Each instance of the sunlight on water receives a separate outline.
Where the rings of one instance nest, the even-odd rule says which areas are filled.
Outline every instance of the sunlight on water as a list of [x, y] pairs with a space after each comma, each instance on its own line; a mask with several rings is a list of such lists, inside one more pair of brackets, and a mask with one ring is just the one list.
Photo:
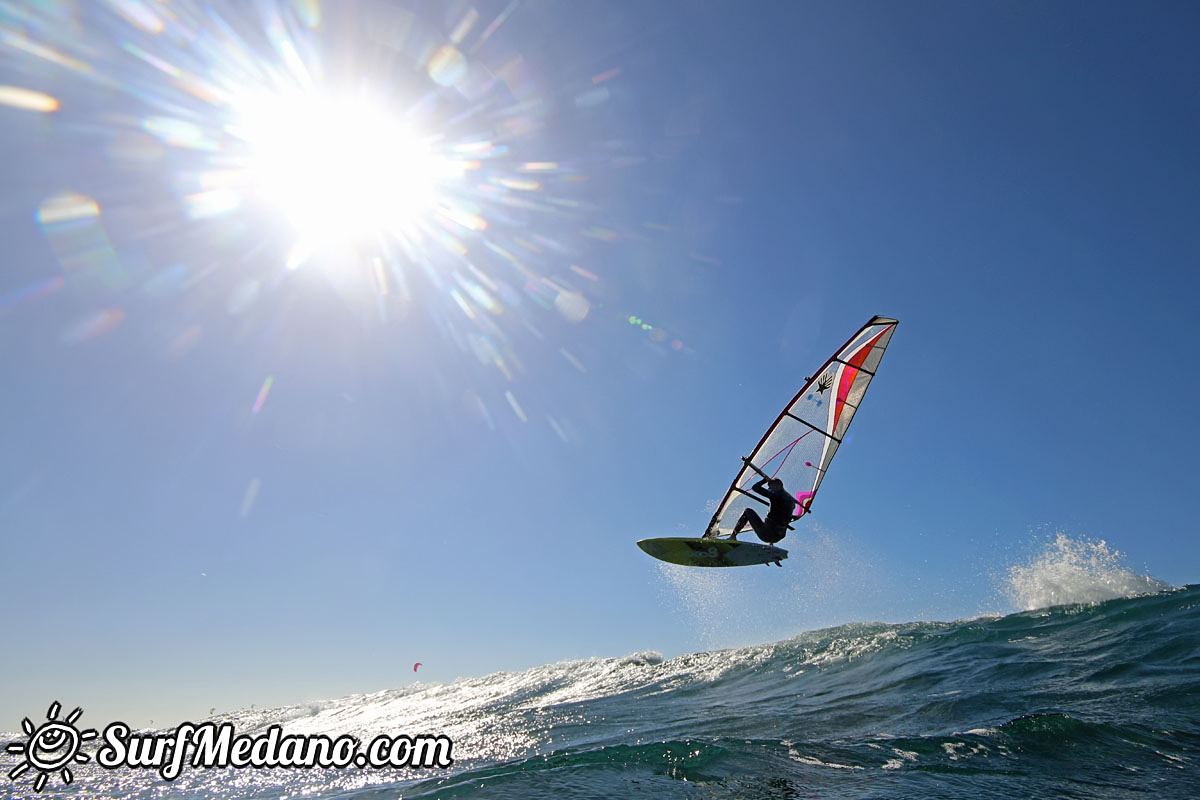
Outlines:
[[[443, 734], [453, 741], [453, 769], [220, 769], [190, 765], [169, 786], [151, 769], [102, 769], [94, 758], [73, 770], [75, 782], [93, 797], [470, 797], [630, 796], [629, 786], [659, 784], [678, 791], [655, 791], [655, 797], [694, 797], [715, 785], [723, 790], [750, 775], [751, 792], [709, 792], [702, 796], [791, 797], [800, 793], [762, 792], [758, 776], [787, 777], [790, 785], [823, 787], [822, 796], [866, 796], [868, 785], [843, 783], [858, 772], [896, 789], [890, 796], [927, 797], [938, 793], [926, 776], [958, 776], [971, 797], [970, 776], [982, 775], [995, 798], [1028, 798], [1030, 773], [1052, 788], [1035, 796], [1067, 796], [1060, 787], [1077, 785], [1079, 771], [1095, 763], [1127, 765], [1102, 776], [1111, 788], [1116, 778], [1155, 785], [1155, 798], [1195, 798], [1186, 769], [1196, 759], [1189, 702], [1197, 677], [1197, 586], [1132, 602], [1117, 615], [1087, 606], [1047, 624], [1040, 614], [954, 623], [855, 623], [749, 647], [666, 658], [651, 650], [621, 657], [577, 659], [439, 684], [415, 683], [405, 687], [285, 707], [219, 712], [207, 719], [259, 739], [276, 724], [289, 735], [354, 736], [363, 742], [377, 735]], [[1059, 536], [1038, 559], [1051, 572], [1073, 561], [1087, 572], [1157, 583], [1129, 572], [1106, 544]], [[721, 609], [748, 570], [691, 570], [687, 586]], [[10, 796], [28, 796], [32, 779], [24, 776]], [[21, 740], [16, 731], [0, 735], [0, 741]], [[0, 760], [0, 772], [8, 772], [17, 762]], [[75, 788], [45, 797], [75, 796]], [[794, 579], [781, 573], [776, 589]], [[1134, 796], [1115, 789], [1103, 796]]]
[[1174, 588], [1169, 584], [1149, 576], [1135, 574], [1124, 565], [1124, 554], [1110, 549], [1105, 541], [1074, 540], [1062, 532], [1028, 563], [1009, 567], [1004, 593], [1017, 608], [1024, 610], [1040, 609], [1056, 605], [1096, 603], [1111, 599], [1149, 594]]

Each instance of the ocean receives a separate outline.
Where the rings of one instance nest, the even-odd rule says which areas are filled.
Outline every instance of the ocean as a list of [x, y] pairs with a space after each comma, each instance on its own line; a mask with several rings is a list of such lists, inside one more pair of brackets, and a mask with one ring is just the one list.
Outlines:
[[[1077, 593], [1089, 599], [1013, 613], [950, 622], [858, 623], [802, 633], [781, 641], [669, 658], [650, 652], [573, 661], [290, 707], [241, 711], [218, 716], [241, 736], [265, 738], [273, 725], [288, 735], [351, 736], [365, 744], [378, 735], [441, 736], [450, 742], [448, 766], [323, 769], [185, 767], [169, 782], [154, 768], [105, 768], [97, 764], [103, 733], [77, 748], [90, 759], [68, 765], [71, 782], [44, 754], [35, 766], [21, 752], [2, 755], [3, 775], [27, 762], [17, 779], [0, 778], [0, 796], [135, 798], [506, 798], [1200, 798], [1200, 585], [1174, 589], [1118, 569], [1074, 587], [1049, 564], [1012, 572], [1012, 585], [1034, 601]], [[34, 792], [35, 778], [45, 772], [43, 791]], [[21, 747], [24, 733], [2, 740]]]

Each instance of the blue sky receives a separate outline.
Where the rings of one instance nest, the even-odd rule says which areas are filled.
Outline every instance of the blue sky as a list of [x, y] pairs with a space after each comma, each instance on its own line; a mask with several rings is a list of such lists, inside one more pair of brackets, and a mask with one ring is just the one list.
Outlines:
[[[361, 3], [354, 17], [326, 2], [207, 5], [130, 3], [49, 3], [0, 12], [0, 85], [27, 91], [0, 93], [0, 370], [0, 581], [8, 610], [0, 685], [0, 730], [58, 700], [104, 719], [171, 722], [217, 709], [278, 705], [577, 658], [655, 649], [667, 655], [783, 638], [807, 628], [856, 620], [948, 619], [1003, 609], [1002, 576], [1056, 533], [1106, 542], [1135, 570], [1178, 585], [1196, 582], [1200, 560], [1191, 505], [1200, 427], [1192, 414], [1198, 206], [1196, 10], [1188, 5], [973, 3]], [[286, 266], [301, 233], [278, 197], [246, 188], [257, 151], [237, 119], [244, 89], [371, 96], [431, 141], [429, 152], [464, 166], [400, 225], [323, 245], [297, 269]], [[805, 525], [783, 543], [793, 551], [785, 569], [671, 572], [633, 546], [640, 537], [699, 534], [744, 455], [810, 372], [873, 313], [901, 320], [891, 348]], [[304, 188], [322, 175], [311, 152], [290, 173]], [[343, 200], [318, 185], [315, 196], [335, 215]]]

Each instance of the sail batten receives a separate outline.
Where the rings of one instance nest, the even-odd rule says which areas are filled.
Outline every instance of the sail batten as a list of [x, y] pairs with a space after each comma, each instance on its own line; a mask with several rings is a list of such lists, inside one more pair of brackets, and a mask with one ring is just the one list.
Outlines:
[[705, 536], [728, 535], [751, 500], [763, 501], [750, 493], [750, 487], [760, 478], [754, 467], [769, 476], [780, 478], [798, 500], [797, 514], [807, 513], [816, 494], [875, 373], [897, 325], [897, 320], [877, 316], [871, 319], [825, 362], [804, 384], [764, 434], [724, 496], [706, 530]]

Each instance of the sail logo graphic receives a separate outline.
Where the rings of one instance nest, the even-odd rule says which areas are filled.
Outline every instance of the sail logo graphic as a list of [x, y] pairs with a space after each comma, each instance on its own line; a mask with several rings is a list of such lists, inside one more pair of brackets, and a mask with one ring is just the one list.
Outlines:
[[[806, 395], [805, 399], [813, 401], [817, 407], [823, 406], [825, 392], [832, 388], [834, 380], [833, 374], [829, 373], [820, 377], [818, 380], [815, 393], [811, 392]], [[806, 378], [807, 382], [812, 378]]]
[[40, 793], [46, 785], [51, 774], [57, 772], [64, 784], [69, 784], [74, 780], [70, 765], [89, 761], [89, 755], [80, 752], [81, 743], [98, 737], [98, 732], [93, 729], [80, 730], [74, 725], [82, 714], [82, 708], [75, 708], [63, 722], [57, 719], [62, 704], [56, 701], [49, 708], [46, 722], [35, 728], [28, 716], [22, 720], [22, 728], [27, 738], [24, 743], [18, 742], [8, 744], [5, 749], [6, 753], [24, 756], [24, 760], [8, 773], [8, 777], [15, 782], [32, 768], [39, 773], [34, 781], [34, 791]]

